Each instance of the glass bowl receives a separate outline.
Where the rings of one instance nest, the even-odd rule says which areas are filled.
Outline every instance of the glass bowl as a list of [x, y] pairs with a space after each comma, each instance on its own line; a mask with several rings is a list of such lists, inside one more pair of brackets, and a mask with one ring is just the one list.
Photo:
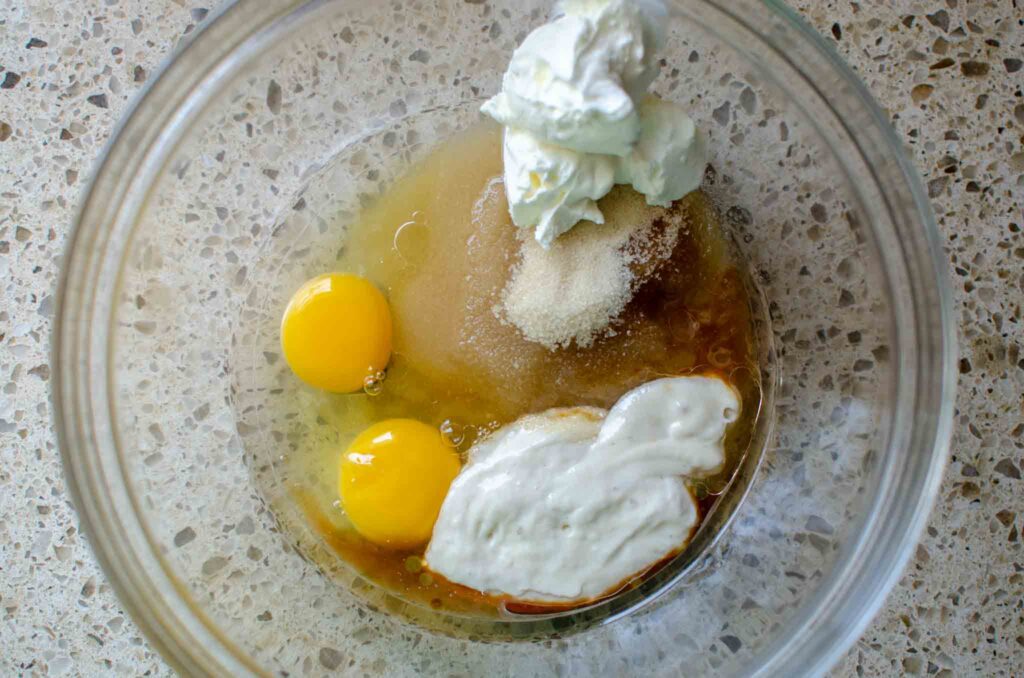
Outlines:
[[933, 219], [918, 180], [882, 112], [837, 55], [781, 3], [750, 0], [674, 1], [656, 93], [684, 104], [710, 136], [711, 164], [704, 184], [763, 295], [763, 347], [767, 394], [761, 467], [749, 463], [715, 538], [704, 539], [687, 564], [625, 602], [611, 603], [578, 624], [552, 619], [528, 625], [453, 619], [389, 596], [331, 557], [315, 537], [298, 529], [281, 497], [287, 481], [281, 464], [290, 442], [281, 422], [296, 415], [274, 405], [295, 385], [278, 353], [276, 327], [284, 301], [300, 282], [329, 268], [358, 209], [431, 147], [479, 119], [477, 105], [497, 90], [510, 53], [530, 29], [546, 20], [550, 6], [544, 1], [419, 0], [383, 2], [270, 0], [229, 5], [183, 47], [152, 82], [118, 129], [88, 188], [64, 264], [55, 331], [55, 410], [65, 468], [85, 531], [126, 608], [165, 658], [185, 675], [313, 675], [329, 672], [396, 675], [743, 674], [789, 675], [822, 673], [856, 639], [901, 573], [937, 491], [947, 451], [956, 376], [950, 294]]

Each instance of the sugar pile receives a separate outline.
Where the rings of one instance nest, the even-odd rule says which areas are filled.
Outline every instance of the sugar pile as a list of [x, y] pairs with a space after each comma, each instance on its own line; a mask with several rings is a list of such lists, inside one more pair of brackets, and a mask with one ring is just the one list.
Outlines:
[[517, 327], [525, 338], [553, 350], [574, 344], [583, 348], [590, 346], [597, 338], [614, 333], [613, 321], [623, 310], [639, 286], [656, 272], [658, 265], [670, 256], [685, 222], [682, 211], [648, 206], [642, 195], [620, 185], [599, 202], [605, 217], [605, 224], [586, 223], [555, 240], [547, 250], [526, 233], [520, 235], [520, 257], [494, 311], [500, 319]]

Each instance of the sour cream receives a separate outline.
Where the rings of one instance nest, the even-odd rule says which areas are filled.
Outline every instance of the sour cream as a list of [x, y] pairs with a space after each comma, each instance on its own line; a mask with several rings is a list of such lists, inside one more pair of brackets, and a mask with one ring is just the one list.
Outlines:
[[593, 408], [554, 409], [517, 420], [475, 446], [445, 498], [425, 556], [427, 566], [447, 579], [488, 594], [506, 596], [522, 601], [564, 603], [591, 599], [606, 594], [686, 544], [699, 519], [696, 502], [684, 479], [709, 475], [724, 464], [723, 441], [727, 427], [739, 416], [740, 402], [736, 392], [720, 379], [709, 377], [677, 377], [651, 381], [627, 393], [609, 412]]

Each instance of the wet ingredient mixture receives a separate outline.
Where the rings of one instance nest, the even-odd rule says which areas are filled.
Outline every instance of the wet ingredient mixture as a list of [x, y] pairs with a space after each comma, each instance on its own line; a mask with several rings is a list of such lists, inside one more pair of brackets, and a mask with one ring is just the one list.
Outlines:
[[[296, 467], [293, 495], [309, 523], [336, 554], [368, 578], [408, 601], [454, 612], [494, 616], [508, 611], [548, 611], [510, 596], [479, 591], [453, 583], [424, 566], [425, 526], [402, 512], [403, 498], [414, 492], [437, 510], [453, 474], [475, 442], [524, 416], [556, 408], [611, 408], [626, 392], [659, 378], [702, 375], [726, 382], [739, 398], [740, 414], [725, 431], [721, 469], [694, 482], [695, 526], [700, 523], [747, 450], [761, 399], [749, 302], [743, 274], [719, 230], [716, 210], [699, 191], [665, 208], [648, 206], [631, 188], [618, 187], [598, 202], [607, 223], [585, 225], [621, 235], [632, 293], [608, 324], [584, 342], [573, 341], [552, 347], [530, 339], [507, 318], [510, 292], [527, 256], [522, 236], [511, 223], [502, 182], [501, 133], [496, 125], [483, 122], [447, 141], [398, 181], [350, 227], [336, 270], [359, 276], [381, 291], [391, 311], [390, 360], [382, 373], [367, 352], [363, 389], [350, 393], [316, 392], [316, 414], [332, 433], [329, 439], [296, 451], [288, 460]], [[375, 452], [400, 471], [393, 477], [384, 463], [377, 469], [372, 491], [345, 497], [345, 473], [361, 473], [358, 455]], [[373, 294], [356, 306], [382, 334]], [[411, 474], [402, 454], [434, 460]], [[577, 228], [562, 238], [586, 237], [585, 229]], [[395, 505], [380, 521], [380, 506]], [[374, 509], [361, 512], [362, 501]]]

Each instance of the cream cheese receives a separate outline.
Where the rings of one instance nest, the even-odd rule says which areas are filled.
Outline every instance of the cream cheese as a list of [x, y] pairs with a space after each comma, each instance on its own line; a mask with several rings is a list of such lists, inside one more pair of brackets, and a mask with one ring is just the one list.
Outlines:
[[656, 76], [657, 64], [654, 56], [663, 39], [656, 13], [660, 3], [637, 3], [630, 0], [574, 0], [560, 5], [561, 16], [531, 32], [515, 51], [503, 79], [501, 92], [483, 105], [482, 110], [506, 126], [525, 129], [542, 141], [581, 152], [617, 155], [627, 155], [640, 133], [640, 123], [634, 99], [643, 93]]
[[645, 95], [657, 72], [656, 50], [663, 44], [667, 11], [662, 0], [567, 0], [557, 5], [555, 19], [531, 32], [514, 52], [502, 84], [502, 90], [480, 109], [507, 127], [504, 144], [505, 181], [512, 221], [521, 228], [535, 228], [535, 239], [546, 247], [581, 220], [605, 223], [596, 201], [608, 193], [614, 183], [628, 183], [645, 195], [650, 205], [667, 206], [699, 186], [706, 160], [706, 144], [688, 116], [677, 105]]
[[618, 159], [614, 183], [630, 184], [647, 198], [647, 204], [668, 207], [675, 201], [700, 187], [707, 161], [707, 148], [704, 136], [679, 105], [649, 95], [640, 105], [641, 133], [630, 154]]
[[536, 226], [535, 238], [543, 247], [549, 247], [556, 237], [569, 230], [578, 222], [584, 219], [603, 224], [603, 216], [595, 201], [608, 193], [612, 186], [616, 169], [615, 158], [607, 155], [587, 154], [541, 142], [533, 134], [517, 128], [507, 128], [504, 135], [505, 188], [514, 224]]

